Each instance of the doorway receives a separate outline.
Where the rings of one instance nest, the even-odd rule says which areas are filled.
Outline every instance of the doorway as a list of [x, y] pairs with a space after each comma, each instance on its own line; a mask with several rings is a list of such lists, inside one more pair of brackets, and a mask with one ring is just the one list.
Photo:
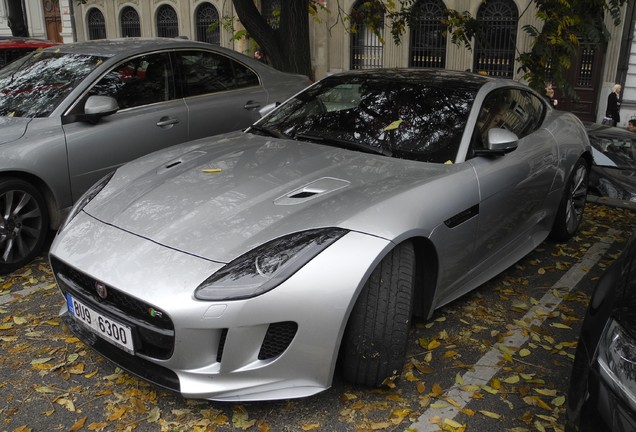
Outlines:
[[43, 0], [42, 4], [43, 4], [44, 17], [46, 29], [47, 39], [56, 42], [63, 43], [62, 32], [62, 27], [61, 16], [59, 6], [59, 0]]
[[588, 43], [581, 43], [576, 56], [572, 62], [572, 67], [567, 71], [566, 76], [567, 81], [572, 84], [579, 99], [576, 101], [563, 95], [557, 95], [559, 102], [558, 109], [572, 112], [583, 121], [595, 121], [598, 107], [598, 100], [601, 83], [601, 74], [605, 51], [604, 45]]

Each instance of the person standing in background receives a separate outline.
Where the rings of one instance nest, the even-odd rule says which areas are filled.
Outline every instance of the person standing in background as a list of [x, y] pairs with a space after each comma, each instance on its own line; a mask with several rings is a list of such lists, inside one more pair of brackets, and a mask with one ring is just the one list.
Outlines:
[[620, 99], [621, 85], [615, 84], [612, 89], [612, 93], [609, 94], [607, 102], [606, 117], [612, 118], [613, 122], [612, 126], [616, 126], [619, 121], [620, 123]]
[[546, 86], [546, 97], [553, 108], [556, 108], [558, 104], [558, 100], [555, 97], [555, 92], [553, 87], [552, 86], [548, 86], [547, 88]]

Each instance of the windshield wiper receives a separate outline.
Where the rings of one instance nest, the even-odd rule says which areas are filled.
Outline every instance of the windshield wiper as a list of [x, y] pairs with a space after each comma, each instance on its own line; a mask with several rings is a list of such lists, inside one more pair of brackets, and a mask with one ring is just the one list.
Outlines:
[[359, 151], [367, 153], [376, 154], [387, 156], [392, 156], [392, 151], [388, 149], [372, 146], [368, 144], [340, 139], [302, 133], [299, 133], [293, 136], [294, 139], [322, 144], [326, 144], [346, 149]]
[[245, 131], [250, 133], [257, 132], [263, 135], [282, 139], [287, 138], [287, 136], [273, 129], [258, 125], [257, 126], [256, 124], [251, 126]]

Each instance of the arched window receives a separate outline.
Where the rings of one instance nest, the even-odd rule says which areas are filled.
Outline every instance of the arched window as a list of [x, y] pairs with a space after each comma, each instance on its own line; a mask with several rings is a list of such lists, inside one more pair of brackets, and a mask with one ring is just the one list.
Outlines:
[[105, 21], [104, 16], [100, 10], [96, 8], [91, 8], [87, 14], [87, 20], [88, 36], [90, 40], [101, 39], [106, 39], [106, 32]]
[[[352, 9], [351, 15], [354, 29], [351, 34], [351, 69], [367, 69], [383, 67], [383, 47], [381, 39], [384, 34], [384, 15], [381, 3], [376, 0], [358, 0]], [[378, 29], [379, 37], [370, 26], [366, 25], [360, 20], [356, 23], [358, 15], [363, 16], [371, 13], [377, 14], [380, 18], [380, 23]]]
[[281, 0], [262, 0], [261, 5], [261, 14], [269, 24], [271, 28], [276, 29], [279, 27], [280, 12], [281, 4]]
[[178, 18], [175, 10], [171, 6], [167, 5], [163, 5], [158, 8], [156, 17], [157, 29], [157, 36], [161, 37], [174, 38], [179, 35], [178, 22]]
[[518, 10], [513, 0], [491, 0], [481, 5], [477, 14], [477, 19], [481, 26], [476, 38], [473, 68], [475, 72], [484, 72], [492, 76], [512, 78], [514, 73], [514, 66], [518, 16]]
[[441, 24], [441, 20], [447, 16], [445, 12], [446, 6], [442, 0], [421, 0], [413, 7], [417, 13], [417, 18], [411, 23], [409, 67], [422, 67], [445, 68], [446, 64], [446, 42], [445, 27]]
[[140, 18], [138, 12], [132, 7], [128, 6], [123, 8], [120, 14], [120, 19], [121, 33], [122, 37], [141, 37]]
[[[195, 14], [195, 20], [196, 36], [197, 40], [217, 45], [220, 45], [220, 30], [219, 15], [216, 7], [209, 3], [204, 3], [198, 7]], [[212, 29], [211, 26], [215, 26]]]

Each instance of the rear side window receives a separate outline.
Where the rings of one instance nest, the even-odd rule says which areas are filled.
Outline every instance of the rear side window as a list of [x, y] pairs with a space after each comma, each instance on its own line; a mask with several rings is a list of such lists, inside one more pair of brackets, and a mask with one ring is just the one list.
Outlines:
[[185, 97], [197, 96], [240, 88], [254, 86], [259, 84], [259, 78], [252, 70], [228, 57], [220, 54], [204, 51], [185, 51], [177, 54], [179, 61], [184, 92]]

